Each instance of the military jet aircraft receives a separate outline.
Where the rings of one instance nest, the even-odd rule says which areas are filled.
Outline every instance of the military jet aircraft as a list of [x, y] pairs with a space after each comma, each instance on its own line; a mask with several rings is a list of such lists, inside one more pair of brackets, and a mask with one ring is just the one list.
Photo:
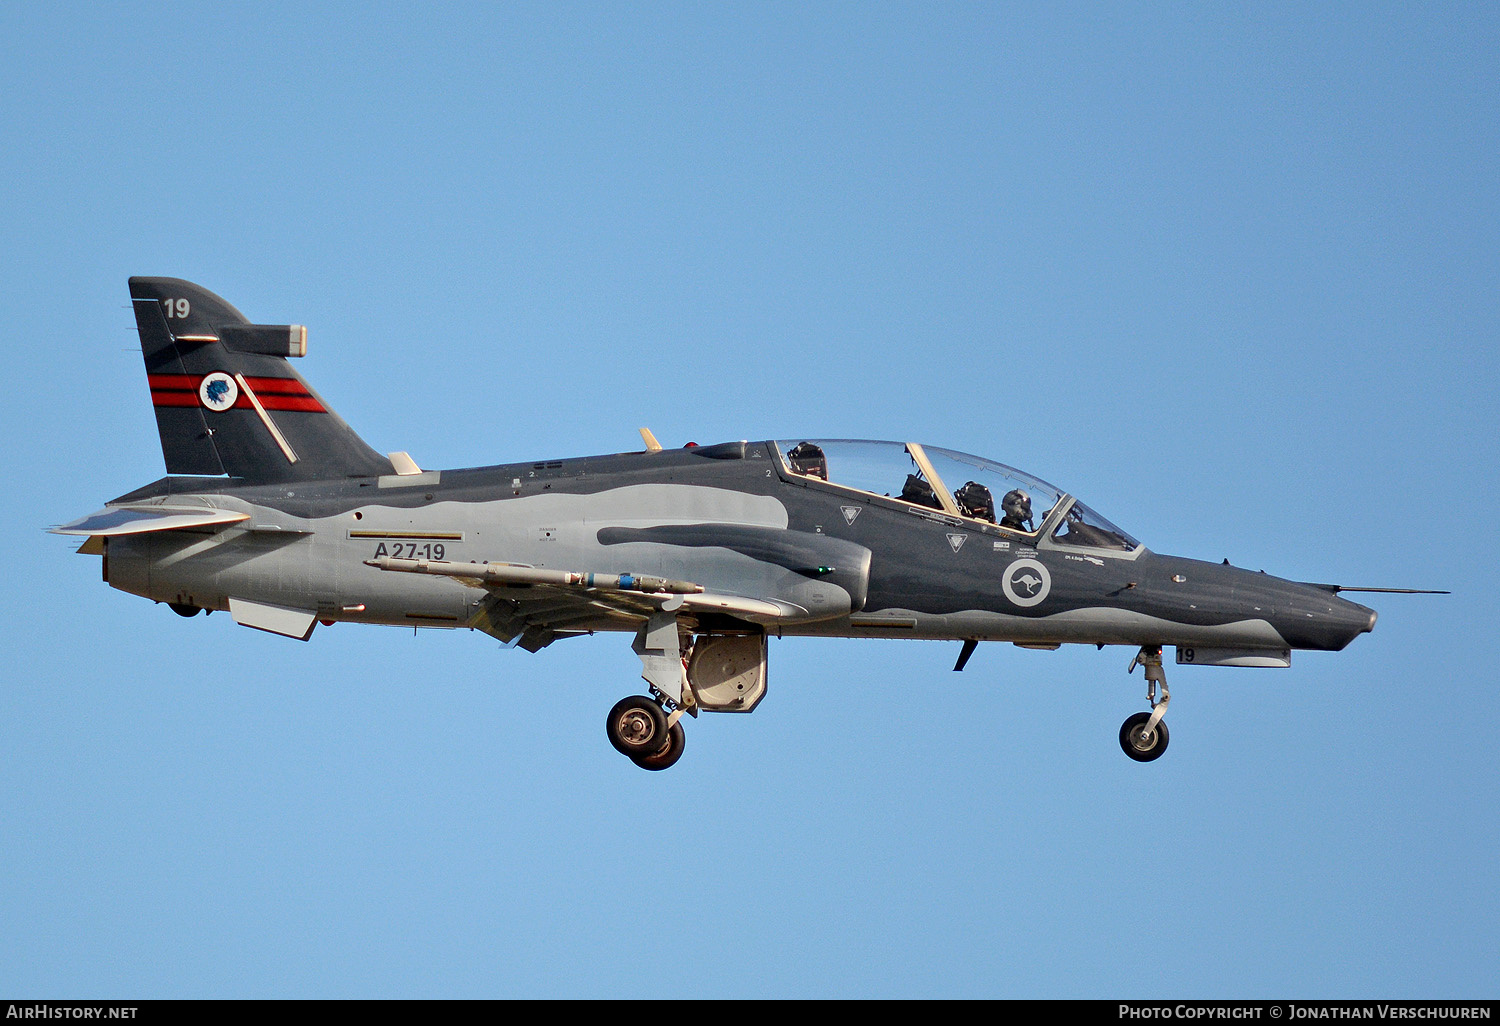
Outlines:
[[650, 693], [621, 699], [605, 718], [610, 743], [642, 768], [660, 771], [684, 753], [683, 714], [752, 711], [766, 694], [769, 636], [944, 639], [963, 643], [954, 670], [962, 670], [980, 640], [1051, 650], [1068, 643], [1134, 646], [1151, 708], [1126, 718], [1118, 737], [1125, 754], [1141, 763], [1159, 758], [1169, 743], [1163, 646], [1175, 646], [1177, 663], [1286, 668], [1295, 649], [1339, 650], [1376, 623], [1376, 613], [1337, 594], [1340, 586], [1299, 583], [1227, 565], [1156, 554], [1070, 493], [1001, 463], [920, 443], [789, 438], [664, 449], [644, 427], [645, 451], [454, 470], [426, 471], [404, 452], [381, 455], [369, 447], [287, 362], [306, 353], [305, 327], [255, 324], [218, 296], [183, 279], [135, 277], [129, 286], [168, 475], [54, 531], [87, 538], [79, 552], [101, 555], [108, 585], [164, 603], [182, 616], [223, 609], [243, 625], [306, 641], [319, 622], [476, 629], [533, 652], [562, 639], [606, 631], [631, 634]]

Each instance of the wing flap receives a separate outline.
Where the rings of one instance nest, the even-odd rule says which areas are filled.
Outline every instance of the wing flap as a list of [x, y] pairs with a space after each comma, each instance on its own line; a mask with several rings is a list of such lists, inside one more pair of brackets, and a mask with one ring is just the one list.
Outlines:
[[588, 591], [670, 595], [700, 593], [704, 590], [700, 585], [648, 575], [622, 574], [600, 574], [557, 570], [501, 563], [463, 563], [451, 561], [382, 557], [365, 561], [367, 565], [383, 570], [445, 576], [475, 581], [485, 585], [535, 585], [581, 589]]
[[761, 625], [809, 618], [808, 609], [779, 600], [706, 592], [702, 585], [646, 575], [587, 573], [493, 563], [468, 563], [383, 557], [366, 561], [367, 565], [385, 571], [447, 576], [487, 589], [491, 597], [469, 625], [510, 643], [519, 637], [521, 646], [533, 651], [583, 625], [605, 621], [643, 623], [658, 611], [726, 615]]
[[807, 619], [810, 615], [808, 610], [800, 606], [780, 600], [772, 600], [731, 595], [706, 593], [684, 597], [683, 606], [694, 612], [711, 612], [727, 614], [756, 623], [769, 624], [785, 621]]

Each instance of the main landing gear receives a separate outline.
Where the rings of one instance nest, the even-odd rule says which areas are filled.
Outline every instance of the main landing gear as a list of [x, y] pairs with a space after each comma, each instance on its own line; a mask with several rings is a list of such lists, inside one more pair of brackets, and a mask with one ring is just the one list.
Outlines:
[[1120, 730], [1120, 742], [1122, 749], [1129, 758], [1141, 762], [1153, 761], [1164, 753], [1169, 743], [1169, 731], [1163, 719], [1169, 704], [1170, 696], [1162, 664], [1162, 650], [1160, 646], [1143, 646], [1126, 671], [1132, 673], [1137, 665], [1143, 666], [1147, 684], [1147, 697], [1153, 711], [1136, 713], [1126, 719]]
[[763, 630], [694, 636], [687, 626], [678, 624], [675, 608], [664, 607], [641, 626], [632, 648], [642, 660], [642, 676], [649, 687], [649, 696], [628, 696], [613, 707], [606, 720], [606, 732], [613, 747], [645, 770], [663, 770], [675, 764], [684, 752], [685, 738], [681, 719], [686, 714], [696, 717], [700, 711], [746, 713], [753, 710], [766, 693], [767, 636]]
[[607, 735], [613, 747], [645, 770], [664, 770], [677, 762], [685, 749], [685, 733], [680, 721], [682, 710], [678, 709], [669, 714], [655, 698], [636, 695], [622, 699], [611, 709], [606, 722]]

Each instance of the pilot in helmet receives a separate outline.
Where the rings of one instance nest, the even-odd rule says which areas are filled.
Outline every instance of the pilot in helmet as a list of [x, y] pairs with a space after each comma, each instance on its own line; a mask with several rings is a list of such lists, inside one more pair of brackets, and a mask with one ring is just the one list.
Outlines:
[[1025, 491], [1018, 489], [1012, 489], [1002, 498], [1003, 517], [999, 526], [1022, 531], [1029, 531], [1033, 529], [1030, 525], [1032, 518], [1031, 499]]

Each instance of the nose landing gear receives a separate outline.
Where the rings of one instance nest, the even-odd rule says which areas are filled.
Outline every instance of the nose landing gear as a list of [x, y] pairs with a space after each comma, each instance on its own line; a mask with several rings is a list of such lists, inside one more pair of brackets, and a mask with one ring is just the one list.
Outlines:
[[1132, 674], [1137, 664], [1143, 666], [1147, 684], [1147, 697], [1152, 709], [1151, 713], [1139, 712], [1127, 718], [1120, 729], [1120, 744], [1125, 754], [1135, 761], [1148, 762], [1159, 758], [1165, 751], [1169, 742], [1169, 732], [1163, 719], [1169, 704], [1170, 696], [1162, 663], [1162, 650], [1160, 646], [1142, 646], [1127, 670]]

